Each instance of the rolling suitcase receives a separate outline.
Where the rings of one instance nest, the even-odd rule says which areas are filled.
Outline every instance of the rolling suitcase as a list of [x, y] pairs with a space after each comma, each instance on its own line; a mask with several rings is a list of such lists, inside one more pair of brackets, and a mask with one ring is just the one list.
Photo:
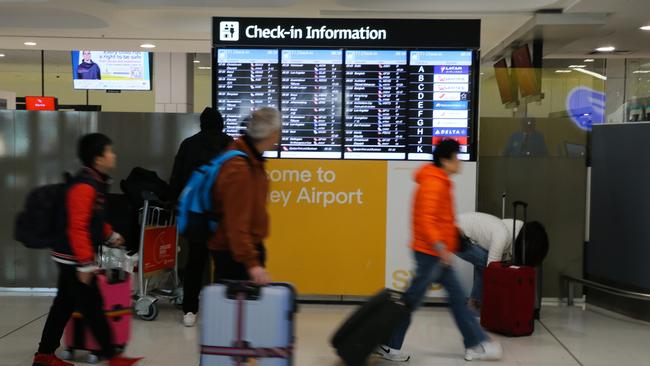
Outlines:
[[[104, 308], [112, 333], [114, 346], [119, 350], [123, 350], [129, 342], [131, 333], [132, 309], [131, 291], [132, 277], [127, 272], [116, 270], [111, 270], [104, 274], [97, 274], [97, 281], [104, 303]], [[65, 328], [64, 339], [67, 350], [63, 353], [65, 358], [73, 359], [75, 350], [83, 350], [90, 351], [87, 361], [94, 363], [99, 360], [95, 353], [102, 350], [95, 340], [90, 330], [84, 323], [83, 317], [80, 313], [75, 312]]]
[[385, 289], [370, 299], [367, 303], [363, 305], [349, 317], [332, 337], [331, 343], [347, 366], [358, 366], [365, 365], [367, 359], [378, 346], [387, 342], [391, 335], [400, 324], [407, 319], [409, 312], [402, 300], [402, 294], [393, 290]]
[[[534, 333], [535, 304], [536, 300], [536, 273], [535, 268], [522, 265], [517, 265], [507, 262], [493, 262], [484, 270], [484, 286], [483, 299], [481, 307], [481, 325], [486, 329], [493, 332], [509, 336], [526, 336]], [[523, 207], [524, 224], [527, 219], [527, 204], [519, 201], [513, 203], [515, 220], [517, 215], [517, 210], [519, 206]], [[525, 252], [525, 229], [521, 234], [523, 238], [523, 249]], [[513, 229], [513, 248], [515, 240], [516, 231]], [[525, 253], [521, 258], [526, 258]]]
[[200, 366], [286, 366], [293, 365], [294, 331], [294, 319], [296, 311], [296, 293], [291, 285], [278, 283], [262, 287], [243, 282], [231, 281], [204, 287], [201, 298], [202, 313], [200, 335]]

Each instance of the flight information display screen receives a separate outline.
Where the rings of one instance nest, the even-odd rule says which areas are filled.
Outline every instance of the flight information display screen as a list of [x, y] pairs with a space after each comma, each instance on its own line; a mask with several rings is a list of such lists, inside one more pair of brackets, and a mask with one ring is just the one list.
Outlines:
[[[238, 137], [251, 110], [264, 106], [278, 107], [284, 115], [279, 157], [290, 158], [408, 160], [432, 160], [434, 146], [443, 139], [454, 139], [461, 144], [460, 159], [469, 160], [469, 140], [472, 111], [472, 51], [399, 50], [250, 49], [217, 49], [217, 106], [224, 116], [227, 133]], [[279, 154], [266, 153], [272, 157]]]

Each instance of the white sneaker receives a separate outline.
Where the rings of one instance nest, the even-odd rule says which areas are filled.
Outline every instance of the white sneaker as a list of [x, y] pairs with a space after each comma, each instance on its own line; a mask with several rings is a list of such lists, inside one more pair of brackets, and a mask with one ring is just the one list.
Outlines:
[[472, 348], [466, 349], [465, 358], [466, 361], [482, 360], [485, 361], [496, 361], [502, 359], [503, 351], [501, 345], [496, 341], [486, 341], [477, 346]]
[[196, 325], [197, 319], [197, 315], [193, 313], [189, 312], [190, 313], [186, 313], [183, 318], [183, 323], [185, 327], [193, 327]]
[[380, 345], [375, 352], [376, 355], [385, 360], [396, 362], [405, 362], [409, 361], [411, 356], [399, 350], [393, 349], [384, 345]]

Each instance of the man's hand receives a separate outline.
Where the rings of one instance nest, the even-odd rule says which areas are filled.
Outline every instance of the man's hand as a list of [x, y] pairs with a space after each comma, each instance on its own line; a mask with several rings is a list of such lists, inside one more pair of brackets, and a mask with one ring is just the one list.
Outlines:
[[248, 270], [249, 275], [251, 280], [252, 281], [256, 284], [261, 286], [266, 285], [271, 282], [270, 276], [266, 270], [266, 269], [260, 266], [256, 266], [258, 267], [253, 267], [249, 269]]
[[123, 236], [122, 235], [118, 233], [114, 233], [114, 234], [109, 243], [111, 246], [118, 247], [122, 246], [125, 244], [125, 240]]
[[442, 264], [446, 266], [451, 266], [452, 262], [452, 254], [447, 248], [445, 244], [441, 242], [437, 242], [434, 247], [438, 253]]
[[77, 274], [78, 281], [86, 285], [90, 285], [94, 277], [94, 273], [92, 272], [82, 272], [78, 271]]

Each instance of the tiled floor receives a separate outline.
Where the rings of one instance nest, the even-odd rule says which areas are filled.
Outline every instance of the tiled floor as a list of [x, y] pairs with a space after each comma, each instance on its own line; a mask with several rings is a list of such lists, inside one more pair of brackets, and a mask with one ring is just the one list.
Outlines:
[[[600, 311], [582, 310], [578, 308], [548, 307], [543, 309], [543, 324], [538, 324], [534, 336], [521, 338], [507, 338], [497, 337], [504, 345], [505, 357], [501, 363], [470, 363], [476, 365], [541, 366], [545, 365], [562, 366], [584, 365], [593, 366], [639, 366], [650, 365], [650, 325], [615, 316]], [[185, 328], [180, 325], [181, 314], [169, 306], [163, 309], [159, 318], [153, 322], [135, 321], [133, 325], [133, 338], [128, 350], [128, 354], [147, 356], [143, 365], [169, 366], [174, 365], [198, 365], [196, 328]], [[40, 335], [51, 299], [47, 297], [36, 297], [0, 296], [0, 366], [28, 366]], [[418, 312], [407, 338], [405, 350], [413, 353], [412, 366], [436, 365], [441, 366], [456, 366], [466, 364], [462, 359], [463, 351], [460, 336], [445, 308], [427, 308]], [[296, 364], [300, 366], [332, 366], [341, 365], [327, 343], [332, 332], [353, 307], [346, 306], [324, 305], [302, 305], [298, 318], [298, 339]], [[371, 364], [377, 366], [390, 364], [377, 361]]]

